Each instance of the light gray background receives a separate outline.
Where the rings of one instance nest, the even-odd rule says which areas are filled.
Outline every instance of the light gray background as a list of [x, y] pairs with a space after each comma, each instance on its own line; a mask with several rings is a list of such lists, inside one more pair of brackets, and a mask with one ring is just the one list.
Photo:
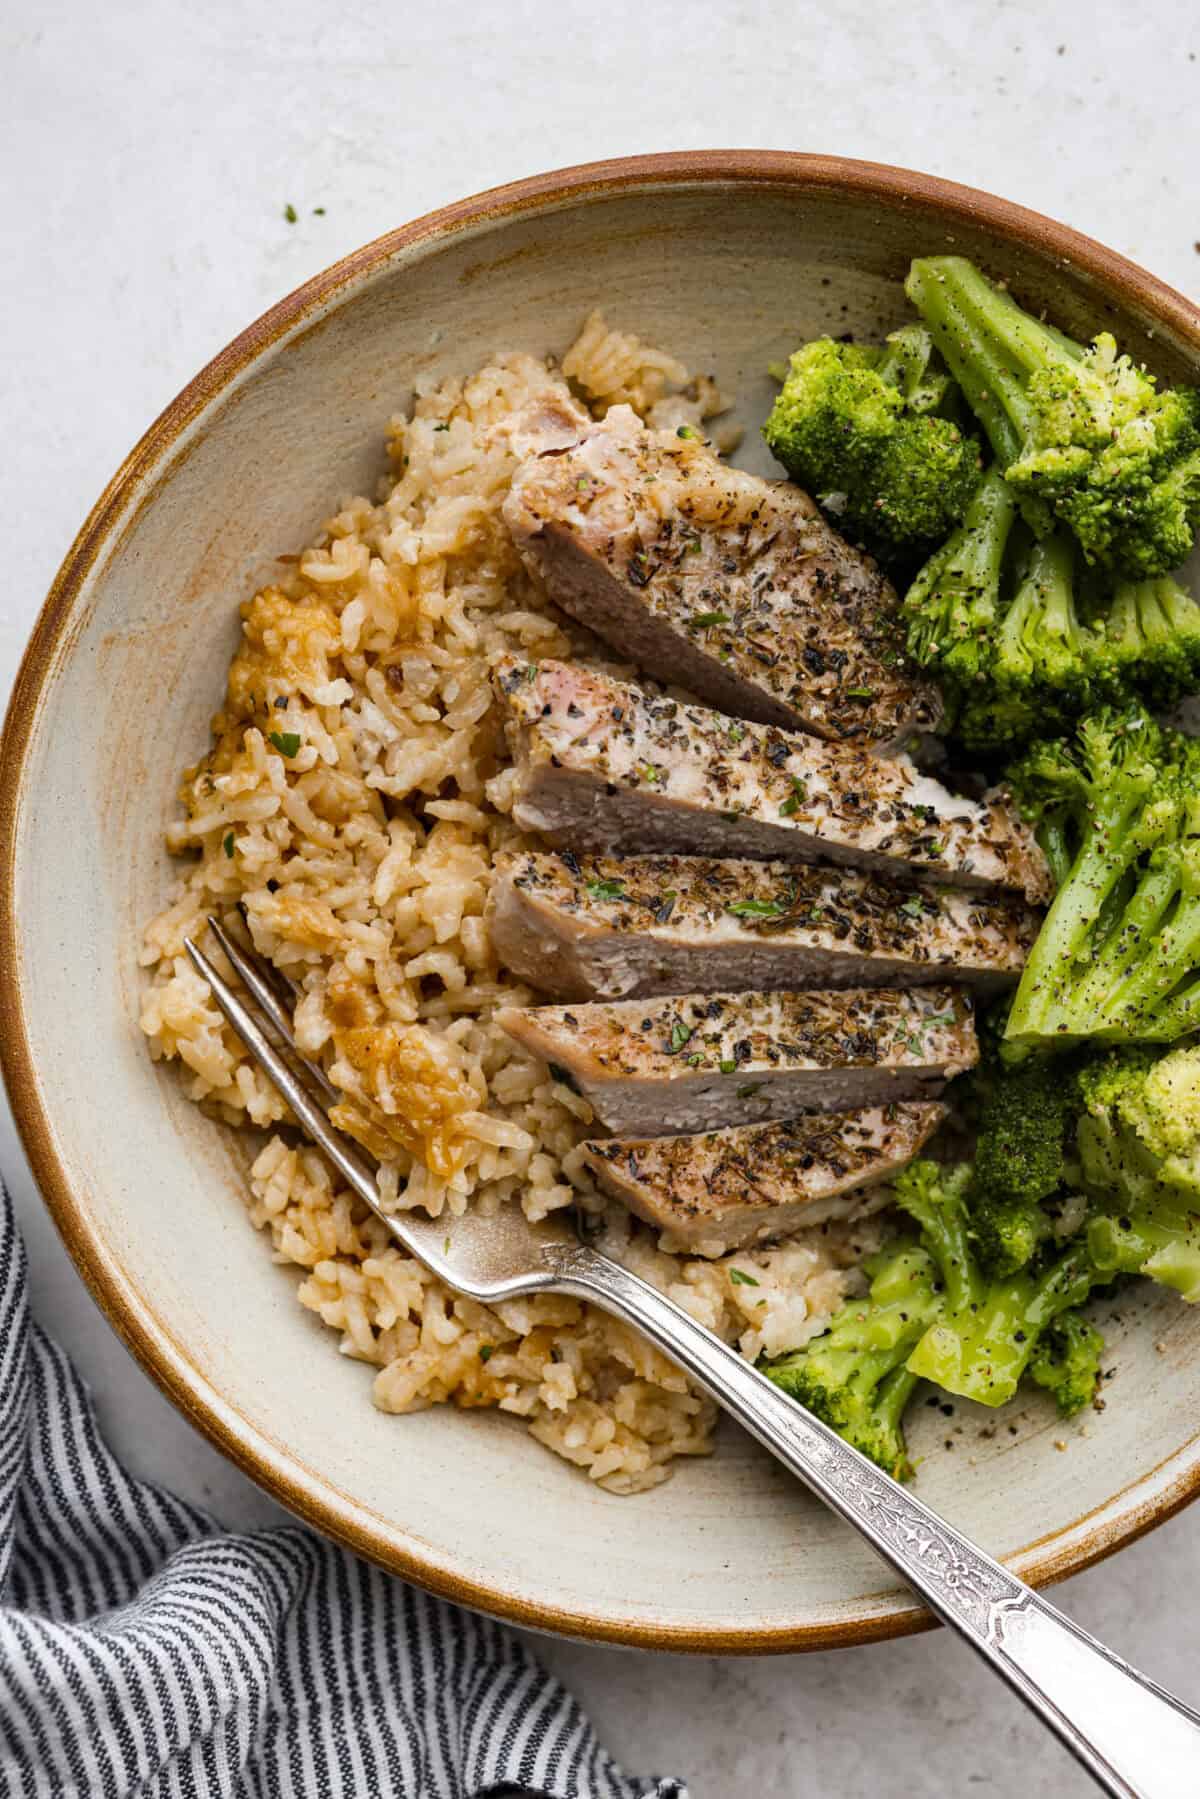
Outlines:
[[[0, 676], [6, 689], [45, 588], [82, 517], [126, 450], [177, 389], [240, 328], [305, 277], [377, 234], [450, 199], [545, 168], [643, 150], [738, 144], [829, 151], [904, 164], [986, 187], [1059, 217], [1121, 249], [1188, 293], [1200, 288], [1200, 197], [1195, 186], [1200, 16], [1187, 0], [1099, 8], [1088, 0], [1057, 7], [1000, 0], [846, 0], [826, 9], [774, 0], [571, 0], [415, 5], [410, 1], [112, 0], [11, 0], [0, 12], [0, 241], [3, 251], [0, 393], [8, 519], [0, 578]], [[744, 1662], [653, 1657], [543, 1641], [540, 1653], [581, 1692], [613, 1750], [631, 1767], [687, 1773], [696, 1799], [746, 1795], [839, 1799], [979, 1793], [1047, 1799], [1092, 1791], [1063, 1754], [957, 1646], [940, 1635], [833, 1655]], [[46, 1220], [5, 1117], [0, 1158], [25, 1222], [39, 1306], [95, 1387], [107, 1431], [132, 1464], [245, 1526], [276, 1517], [275, 1508], [186, 1426], [134, 1365], [93, 1306]], [[1199, 1700], [1200, 1509], [1059, 1590], [1066, 1609], [1158, 1678]]]

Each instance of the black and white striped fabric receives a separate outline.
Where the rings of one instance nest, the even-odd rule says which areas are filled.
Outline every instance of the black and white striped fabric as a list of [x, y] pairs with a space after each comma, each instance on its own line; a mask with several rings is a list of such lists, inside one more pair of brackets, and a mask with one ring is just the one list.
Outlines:
[[68, 1361], [27, 1316], [25, 1254], [7, 1194], [1, 1194], [0, 1222], [0, 1794], [219, 1799], [233, 1794], [262, 1799], [459, 1799], [488, 1794], [546, 1795], [569, 1799], [687, 1799], [678, 1780], [629, 1778], [604, 1753], [574, 1699], [538, 1665], [520, 1640], [495, 1623], [429, 1598], [297, 1526], [230, 1536], [200, 1510], [126, 1473], [101, 1439], [89, 1395]]

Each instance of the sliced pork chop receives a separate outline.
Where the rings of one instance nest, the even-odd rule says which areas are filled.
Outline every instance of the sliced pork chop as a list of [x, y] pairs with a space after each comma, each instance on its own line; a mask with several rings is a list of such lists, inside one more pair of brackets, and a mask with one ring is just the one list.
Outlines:
[[501, 1009], [495, 1019], [508, 1034], [546, 1061], [553, 1076], [583, 1095], [604, 1127], [620, 1135], [650, 1136], [692, 1132], [792, 1117], [806, 1110], [835, 1111], [936, 1096], [946, 1080], [974, 1065], [979, 1056], [970, 998], [961, 988], [929, 988], [910, 993], [884, 990], [792, 993], [704, 994], [563, 1007]]
[[929, 883], [905, 886], [855, 871], [736, 860], [679, 857], [595, 858], [562, 851], [500, 857], [491, 894], [490, 927], [494, 950], [507, 966], [539, 989], [564, 1000], [631, 998], [652, 995], [866, 987], [910, 987], [955, 981], [989, 991], [1018, 977], [1038, 929], [1039, 914], [1008, 895], [988, 899]]
[[630, 854], [660, 851], [807, 862], [825, 860], [902, 875], [925, 874], [975, 890], [1015, 889], [1034, 902], [1049, 898], [1050, 871], [1032, 835], [1000, 792], [976, 801], [952, 794], [901, 754], [889, 759], [853, 744], [835, 743], [750, 723], [638, 688], [580, 665], [555, 661], [530, 663], [506, 656], [494, 669], [520, 777], [513, 817], [558, 845], [593, 853]]
[[585, 1163], [601, 1185], [640, 1217], [668, 1234], [672, 1246], [709, 1257], [777, 1238], [838, 1218], [862, 1215], [887, 1203], [891, 1192], [881, 1184], [911, 1161], [944, 1117], [946, 1109], [936, 1104], [901, 1104], [836, 1114], [811, 1114], [788, 1121], [683, 1136], [589, 1141], [582, 1146]]
[[657, 678], [685, 686], [727, 713], [824, 737], [892, 745], [937, 723], [940, 698], [906, 660], [895, 591], [874, 564], [833, 533], [810, 498], [790, 483], [768, 481], [725, 465], [689, 426], [676, 432], [648, 430], [628, 406], [613, 407], [602, 423], [581, 425], [570, 405], [555, 407], [540, 399], [511, 429], [515, 448], [525, 451], [504, 504], [505, 519], [522, 556], [562, 608]]

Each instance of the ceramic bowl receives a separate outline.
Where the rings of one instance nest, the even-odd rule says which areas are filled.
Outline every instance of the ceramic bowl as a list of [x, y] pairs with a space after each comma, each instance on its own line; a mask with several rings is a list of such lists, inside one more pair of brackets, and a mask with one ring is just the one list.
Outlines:
[[[559, 172], [469, 200], [389, 234], [308, 283], [240, 335], [168, 408], [117, 473], [79, 534], [42, 612], [14, 692], [0, 768], [0, 1043], [14, 1109], [37, 1179], [78, 1266], [117, 1330], [180, 1409], [284, 1505], [340, 1541], [436, 1591], [529, 1626], [629, 1644], [718, 1652], [814, 1648], [896, 1635], [926, 1621], [874, 1556], [733, 1427], [722, 1427], [713, 1457], [679, 1466], [671, 1482], [641, 1498], [614, 1499], [538, 1446], [513, 1419], [441, 1408], [401, 1420], [371, 1407], [368, 1371], [339, 1357], [333, 1337], [294, 1300], [295, 1273], [273, 1265], [242, 1207], [243, 1162], [234, 1142], [185, 1100], [173, 1075], [153, 1067], [136, 1026], [138, 928], [160, 905], [173, 876], [161, 843], [179, 768], [197, 755], [237, 637], [236, 606], [280, 553], [303, 544], [344, 494], [365, 490], [381, 470], [384, 423], [421, 378], [468, 371], [494, 348], [563, 351], [592, 307], [717, 378], [738, 400], [750, 458], [771, 393], [766, 365], [815, 333], [880, 333], [903, 318], [902, 278], [911, 255], [955, 251], [977, 259], [1080, 336], [1105, 326], [1166, 377], [1200, 380], [1200, 315], [1180, 296], [1094, 242], [994, 197], [894, 169], [818, 157], [754, 152], [656, 156]], [[1045, 1583], [1095, 1560], [1171, 1513], [1200, 1486], [1200, 1311], [1148, 1294], [1124, 1303], [1111, 1325], [1106, 1414], [1065, 1426], [1039, 1398], [1000, 1416], [922, 1408], [913, 1432], [921, 1495], [1030, 1580]]]

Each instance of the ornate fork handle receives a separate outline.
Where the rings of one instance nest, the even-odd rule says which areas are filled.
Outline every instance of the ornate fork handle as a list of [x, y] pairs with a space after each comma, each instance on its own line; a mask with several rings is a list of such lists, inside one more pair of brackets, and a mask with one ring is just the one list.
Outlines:
[[630, 1321], [720, 1402], [748, 1431], [861, 1534], [943, 1621], [957, 1629], [1058, 1735], [1103, 1789], [1121, 1799], [1196, 1799], [1200, 1792], [1200, 1717], [1128, 1666], [784, 1394], [679, 1306], [620, 1265], [582, 1246], [555, 1253], [552, 1284], [599, 1304]]

